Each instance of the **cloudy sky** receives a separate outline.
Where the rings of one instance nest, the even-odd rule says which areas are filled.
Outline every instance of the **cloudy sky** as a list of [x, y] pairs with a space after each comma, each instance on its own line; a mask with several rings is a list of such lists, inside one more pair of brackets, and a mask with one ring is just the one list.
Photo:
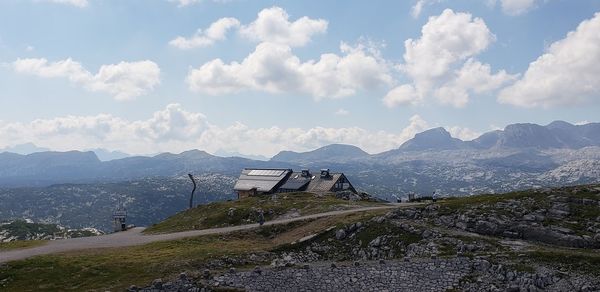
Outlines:
[[1, 0], [0, 5], [0, 148], [28, 142], [56, 150], [103, 148], [137, 154], [182, 151], [195, 148], [214, 153], [232, 152], [272, 156], [282, 149], [304, 151], [332, 143], [354, 144], [373, 154], [396, 147], [416, 133], [432, 127], [443, 126], [455, 137], [470, 140], [482, 133], [518, 122], [545, 124], [557, 119], [575, 123], [600, 120], [600, 0], [502, 0], [308, 1], [192, 0]]

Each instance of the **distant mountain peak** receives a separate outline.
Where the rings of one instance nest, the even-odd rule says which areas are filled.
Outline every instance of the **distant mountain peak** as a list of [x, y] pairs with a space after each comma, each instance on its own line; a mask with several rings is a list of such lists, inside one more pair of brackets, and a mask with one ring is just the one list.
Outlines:
[[190, 150], [184, 151], [178, 154], [167, 152], [161, 153], [153, 157], [167, 159], [176, 159], [180, 158], [191, 159], [200, 159], [204, 158], [215, 157], [205, 151], [196, 149], [192, 149]]
[[546, 128], [553, 129], [570, 129], [577, 126], [570, 123], [560, 120], [556, 120], [547, 125]]
[[30, 142], [29, 143], [19, 144], [11, 147], [7, 147], [3, 149], [0, 149], [0, 152], [9, 152], [24, 155], [39, 152], [51, 151], [47, 148], [40, 147]]
[[308, 162], [321, 162], [346, 161], [367, 156], [370, 155], [357, 146], [345, 144], [330, 144], [311, 151], [304, 152], [284, 151], [280, 152], [271, 159], [273, 161], [303, 163]]
[[415, 135], [415, 137], [419, 136], [422, 137], [426, 136], [433, 137], [439, 137], [452, 138], [451, 135], [445, 128], [441, 127], [435, 127], [437, 128], [432, 128], [422, 132]]
[[405, 142], [400, 146], [399, 150], [404, 151], [440, 150], [448, 150], [466, 148], [467, 144], [462, 140], [452, 137], [450, 133], [443, 127], [436, 127], [417, 134], [411, 139]]

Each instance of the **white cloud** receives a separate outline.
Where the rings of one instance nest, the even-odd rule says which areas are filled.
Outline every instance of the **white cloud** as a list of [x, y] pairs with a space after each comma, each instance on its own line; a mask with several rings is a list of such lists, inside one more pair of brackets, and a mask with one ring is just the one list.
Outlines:
[[444, 104], [449, 104], [458, 107], [463, 107], [468, 103], [470, 94], [471, 93], [481, 94], [499, 88], [506, 83], [515, 79], [515, 76], [507, 74], [503, 69], [495, 74], [491, 73], [490, 65], [481, 63], [470, 58], [460, 70], [455, 71], [453, 79], [447, 83], [438, 88], [435, 92], [436, 97]]
[[321, 34], [326, 32], [328, 24], [327, 20], [319, 19], [312, 19], [305, 16], [298, 19], [292, 22], [289, 21], [289, 16], [285, 10], [279, 7], [271, 7], [260, 11], [256, 19], [248, 25], [241, 25], [238, 19], [230, 17], [220, 19], [211, 24], [206, 30], [199, 29], [194, 35], [188, 38], [180, 36], [170, 41], [169, 44], [180, 49], [190, 49], [200, 47], [206, 47], [212, 45], [217, 41], [226, 39], [227, 32], [233, 29], [238, 29], [239, 34], [243, 37], [256, 42], [267, 42], [296, 47], [303, 46], [310, 42], [312, 37], [317, 34]]
[[338, 116], [346, 116], [350, 114], [350, 112], [349, 111], [342, 108], [341, 108], [337, 110], [334, 114]]
[[[536, 4], [540, 0], [500, 0], [501, 7], [504, 13], [514, 16], [523, 14], [529, 11], [534, 8]], [[488, 4], [493, 7], [497, 1], [495, 0], [488, 0]]]
[[43, 1], [55, 3], [64, 4], [70, 5], [82, 8], [85, 7], [87, 7], [89, 4], [88, 0], [41, 0]]
[[12, 63], [13, 70], [19, 73], [35, 75], [44, 78], [67, 78], [71, 83], [82, 86], [88, 90], [96, 92], [105, 92], [110, 94], [117, 100], [128, 100], [147, 93], [160, 83], [160, 69], [157, 64], [151, 61], [127, 62], [121, 62], [117, 64], [102, 65], [97, 73], [93, 74], [85, 69], [80, 63], [69, 59], [50, 63], [44, 58], [39, 59], [31, 58], [29, 59], [18, 59]]
[[268, 42], [286, 45], [293, 47], [303, 46], [308, 43], [313, 35], [318, 34], [325, 33], [329, 23], [323, 19], [312, 19], [305, 16], [298, 19], [292, 22], [289, 21], [289, 16], [285, 10], [279, 7], [271, 7], [260, 11], [256, 20], [251, 23], [240, 28], [240, 34], [249, 39], [259, 42]]
[[429, 5], [430, 5], [437, 2], [441, 2], [441, 0], [417, 0], [413, 6], [412, 7], [410, 12], [412, 17], [414, 18], [418, 18], [420, 15], [424, 6]]
[[35, 50], [35, 47], [30, 45], [26, 46], [25, 50], [29, 52], [31, 52]]
[[187, 111], [180, 104], [170, 104], [147, 119], [132, 121], [106, 114], [91, 116], [67, 116], [48, 119], [40, 119], [25, 123], [19, 122], [10, 123], [0, 122], [0, 148], [27, 142], [57, 150], [87, 149], [100, 147], [112, 150], [119, 150], [136, 154], [154, 153], [167, 151], [178, 152], [193, 149], [201, 149], [213, 153], [220, 150], [225, 151], [271, 156], [282, 150], [306, 151], [332, 143], [342, 143], [356, 145], [371, 153], [376, 153], [395, 148], [418, 133], [428, 128], [427, 122], [417, 115], [411, 117], [407, 126], [398, 133], [392, 133], [381, 131], [371, 131], [357, 127], [339, 128], [316, 127], [307, 129], [270, 127], [266, 128], [252, 128], [239, 122], [225, 127], [220, 127], [210, 123], [206, 117], [200, 113]]
[[169, 2], [173, 2], [178, 3], [178, 6], [181, 7], [187, 6], [193, 4], [199, 3], [203, 0], [169, 0]]
[[600, 94], [600, 44], [600, 13], [596, 13], [594, 17], [579, 24], [576, 30], [568, 33], [565, 38], [554, 43], [548, 48], [547, 52], [531, 63], [521, 79], [514, 84], [501, 91], [498, 97], [498, 102], [524, 107], [545, 107], [580, 104], [593, 101], [598, 103]]
[[180, 36], [170, 41], [169, 44], [180, 49], [190, 49], [200, 47], [205, 47], [213, 45], [217, 41], [226, 39], [226, 35], [229, 30], [236, 28], [240, 26], [240, 22], [235, 18], [227, 17], [229, 18], [222, 18], [214, 22], [205, 30], [198, 30], [194, 36], [187, 38]]
[[415, 89], [411, 84], [405, 84], [400, 86], [396, 87], [391, 90], [385, 95], [383, 99], [383, 103], [388, 107], [394, 107], [400, 105], [412, 105], [416, 104], [421, 100]]
[[511, 80], [512, 76], [503, 71], [492, 75], [490, 65], [478, 63], [473, 57], [484, 51], [496, 39], [481, 18], [474, 18], [468, 13], [456, 13], [450, 9], [445, 9], [440, 16], [430, 17], [427, 23], [423, 26], [421, 38], [415, 40], [409, 39], [405, 41], [405, 53], [403, 57], [405, 62], [401, 65], [401, 69], [413, 83], [401, 85], [391, 90], [383, 99], [384, 104], [390, 107], [406, 104], [416, 104], [421, 102], [433, 93], [443, 103], [459, 107], [464, 106], [468, 101], [471, 93], [483, 94], [496, 89], [507, 81]]
[[318, 61], [311, 60], [303, 62], [293, 54], [290, 47], [286, 45], [265, 42], [258, 45], [255, 50], [240, 63], [234, 62], [226, 64], [220, 59], [213, 60], [196, 69], [192, 69], [187, 76], [187, 81], [192, 91], [216, 95], [238, 92], [245, 90], [254, 90], [272, 93], [293, 92], [311, 95], [316, 99], [341, 97], [351, 95], [361, 90], [372, 89], [384, 84], [391, 84], [392, 78], [388, 72], [388, 67], [373, 49], [360, 45], [354, 48], [342, 43], [341, 50], [344, 55], [340, 56], [333, 54], [323, 54]]
[[448, 131], [451, 135], [453, 137], [460, 139], [464, 141], [470, 141], [477, 138], [482, 134], [465, 127], [453, 126], [448, 129]]
[[405, 47], [406, 51], [404, 55], [405, 64], [404, 67], [405, 72], [419, 83], [427, 83], [433, 78], [441, 76], [449, 70], [451, 65], [460, 60], [464, 60], [481, 52], [487, 48], [489, 44], [495, 40], [495, 36], [490, 32], [484, 21], [480, 18], [473, 18], [471, 14], [467, 13], [455, 13], [450, 9], [445, 9], [440, 16], [430, 17], [428, 22], [423, 26], [421, 38], [416, 40], [411, 39], [405, 40]]

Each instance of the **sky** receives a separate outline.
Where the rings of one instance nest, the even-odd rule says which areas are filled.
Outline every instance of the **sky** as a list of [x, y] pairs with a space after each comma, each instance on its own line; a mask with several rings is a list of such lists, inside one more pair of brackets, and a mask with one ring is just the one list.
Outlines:
[[578, 124], [600, 120], [600, 0], [455, 0], [355, 1], [145, 0], [1, 0], [0, 5], [0, 148], [29, 143], [59, 151], [102, 148], [136, 154], [143, 154], [201, 149], [211, 153], [230, 153], [271, 156], [282, 150], [306, 151], [333, 143], [353, 144], [372, 154], [396, 148], [419, 132], [434, 127], [444, 127], [455, 137], [466, 140], [513, 123], [535, 123], [544, 125], [558, 119]]

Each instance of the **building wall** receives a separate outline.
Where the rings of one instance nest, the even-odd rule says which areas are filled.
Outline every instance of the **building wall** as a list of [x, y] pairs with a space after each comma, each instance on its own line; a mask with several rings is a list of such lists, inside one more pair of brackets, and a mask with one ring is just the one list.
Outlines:
[[255, 196], [257, 193], [255, 189], [247, 191], [238, 191], [238, 199], [245, 198], [251, 196]]
[[345, 176], [346, 175], [342, 175], [335, 183], [330, 191], [334, 192], [343, 191], [347, 190], [356, 193], [356, 191], [349, 181]]

